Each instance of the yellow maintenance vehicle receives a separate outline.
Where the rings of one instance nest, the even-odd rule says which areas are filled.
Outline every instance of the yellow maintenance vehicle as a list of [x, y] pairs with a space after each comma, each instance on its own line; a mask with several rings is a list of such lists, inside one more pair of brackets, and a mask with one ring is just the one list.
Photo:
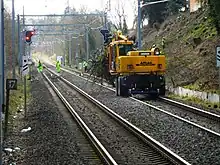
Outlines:
[[134, 41], [130, 40], [126, 36], [122, 35], [121, 31], [118, 31], [111, 37], [105, 38], [105, 51], [107, 63], [108, 70], [111, 76], [115, 76], [116, 96], [128, 96], [134, 94], [148, 94], [154, 96], [165, 95], [165, 76], [164, 78], [165, 70], [165, 56], [160, 54], [160, 49], [155, 47], [148, 50], [136, 50], [134, 47]]

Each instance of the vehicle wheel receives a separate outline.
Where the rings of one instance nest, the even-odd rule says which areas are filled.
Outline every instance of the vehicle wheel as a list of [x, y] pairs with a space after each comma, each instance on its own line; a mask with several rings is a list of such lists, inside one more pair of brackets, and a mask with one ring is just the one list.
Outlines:
[[158, 98], [159, 94], [157, 93], [152, 93], [151, 95], [150, 93], [150, 98], [154, 100]]
[[121, 82], [121, 78], [119, 76], [118, 80], [117, 85], [118, 83], [118, 92], [119, 96], [128, 96], [128, 89], [124, 86], [123, 86]]
[[162, 86], [161, 87], [159, 93], [160, 96], [165, 96], [165, 90], [166, 92], [165, 85], [164, 85]]
[[116, 96], [119, 96], [119, 88], [118, 79], [116, 79], [115, 84], [115, 90]]
[[117, 79], [113, 79], [115, 80], [110, 80], [112, 85], [112, 87], [116, 87], [116, 83]]
[[121, 86], [122, 88], [121, 84], [120, 77], [117, 78], [118, 91], [118, 95], [121, 96], [122, 96]]

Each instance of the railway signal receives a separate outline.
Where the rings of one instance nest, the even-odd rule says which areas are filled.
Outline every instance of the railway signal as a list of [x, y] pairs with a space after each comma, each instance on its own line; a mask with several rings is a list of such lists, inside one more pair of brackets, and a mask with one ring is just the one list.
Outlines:
[[26, 31], [25, 39], [27, 43], [31, 43], [31, 38], [35, 33], [35, 31], [33, 30], [31, 31]]
[[104, 36], [104, 40], [106, 40], [108, 36], [109, 32], [109, 30], [105, 29], [101, 29], [100, 31], [103, 36]]

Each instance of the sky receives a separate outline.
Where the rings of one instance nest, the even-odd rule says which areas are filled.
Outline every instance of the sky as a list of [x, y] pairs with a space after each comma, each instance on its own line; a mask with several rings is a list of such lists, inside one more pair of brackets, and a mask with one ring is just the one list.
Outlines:
[[[63, 14], [64, 10], [68, 3], [68, 0], [14, 0], [15, 4], [15, 15], [20, 14], [20, 16], [23, 12], [23, 7], [24, 5], [24, 10], [26, 15], [31, 14]], [[122, 6], [124, 6], [125, 11], [125, 14], [127, 18], [127, 23], [129, 28], [133, 27], [132, 26], [134, 15], [134, 5], [130, 5], [135, 1], [133, 0], [109, 0], [112, 2], [110, 3], [111, 9], [109, 13], [108, 11], [108, 15], [111, 20], [114, 24], [116, 22], [115, 17], [116, 19], [116, 13], [115, 9], [118, 7], [119, 1]], [[82, 6], [86, 6], [88, 10], [88, 11], [92, 11], [97, 10], [95, 9], [101, 10], [105, 8], [105, 6], [108, 6], [107, 3], [108, 0], [69, 0], [69, 3], [70, 7], [74, 6], [78, 11]], [[4, 3], [7, 8], [11, 11], [12, 5], [12, 0], [4, 0]]]

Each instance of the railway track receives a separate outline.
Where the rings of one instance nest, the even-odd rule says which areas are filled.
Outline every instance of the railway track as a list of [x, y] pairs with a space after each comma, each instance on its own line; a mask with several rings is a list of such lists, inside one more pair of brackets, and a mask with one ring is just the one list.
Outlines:
[[[146, 105], [154, 109], [169, 115], [189, 124], [208, 132], [217, 136], [220, 137], [220, 123], [219, 125], [220, 119], [220, 115], [203, 110], [198, 108], [181, 103], [164, 97], [159, 97], [159, 100], [155, 101], [143, 101], [138, 99], [134, 97], [129, 97], [133, 100]], [[93, 82], [87, 78], [91, 77], [86, 73], [84, 77], [81, 76], [79, 71], [72, 70], [70, 71], [66, 69], [61, 69], [71, 74], [75, 74], [72, 72], [76, 72], [75, 76], [78, 76], [83, 78], [88, 81], [89, 81]], [[105, 88], [114, 92], [116, 90], [110, 86], [112, 85], [106, 84], [108, 83], [104, 81], [104, 85], [97, 82], [95, 83], [102, 86]]]
[[[90, 140], [93, 141], [93, 145], [96, 146], [97, 150], [103, 158], [108, 164], [175, 164], [190, 164], [184, 160], [174, 153], [162, 145], [142, 131], [114, 112], [109, 108], [91, 96], [86, 93], [76, 86], [67, 80], [62, 77], [57, 75], [52, 71], [50, 69], [50, 74], [43, 74], [44, 76], [55, 91], [59, 96], [66, 106], [77, 119], [81, 126], [84, 120], [83, 128], [87, 135], [89, 134]], [[100, 141], [99, 143], [95, 135], [98, 135]], [[90, 128], [84, 125], [86, 122]], [[91, 138], [95, 138], [96, 140], [92, 140]], [[89, 130], [85, 130], [86, 127]], [[51, 76], [53, 78], [48, 78]], [[56, 75], [55, 77], [52, 75]], [[94, 134], [91, 132], [95, 132]]]
[[[101, 157], [101, 160], [102, 158], [104, 164], [113, 165], [117, 165], [117, 163], [115, 161], [103, 146], [100, 142], [95, 136], [84, 122], [72, 107], [65, 98], [62, 94], [56, 87], [52, 81], [45, 75], [47, 74], [42, 73], [44, 78], [45, 78], [51, 87], [55, 92], [60, 99], [64, 105], [68, 110], [70, 113], [74, 118], [77, 123], [80, 127], [83, 132], [90, 141], [97, 152]], [[90, 158], [89, 161], [96, 163], [100, 161], [96, 159], [98, 158]], [[88, 153], [92, 151], [89, 151], [83, 156], [87, 157]], [[86, 151], [86, 149], [88, 148], [84, 147]], [[83, 147], [83, 145], [80, 146]]]
[[184, 110], [192, 112], [201, 116], [203, 116], [207, 118], [209, 118], [213, 120], [218, 121], [220, 122], [220, 116], [219, 114], [206, 111], [199, 108], [194, 107], [180, 102], [176, 101], [173, 100], [165, 97], [159, 97], [159, 100], [174, 106], [184, 109]]
[[219, 134], [220, 134], [220, 116], [217, 114], [216, 114], [194, 107], [181, 103], [177, 102], [167, 98], [161, 97], [157, 100], [150, 100], [146, 102], [158, 108], [161, 108], [166, 111], [192, 122], [197, 124], [203, 127], [213, 131]]
[[[188, 113], [188, 116], [184, 115], [187, 113], [185, 111], [184, 114], [181, 108], [174, 107], [176, 108], [174, 109], [171, 108], [172, 105], [168, 104], [169, 105], [165, 108], [164, 106], [160, 106], [162, 105], [161, 102], [154, 103], [154, 104], [143, 101], [137, 99], [132, 97], [131, 99], [132, 99], [136, 101], [146, 105], [155, 110], [159, 111], [175, 118], [191, 125], [204, 131], [216, 136], [220, 138], [220, 131], [219, 122], [218, 122], [211, 120], [206, 120], [210, 118], [203, 119], [203, 115], [201, 120], [201, 116], [197, 116], [193, 115], [195, 117], [193, 118], [191, 113], [190, 117]], [[182, 116], [184, 117], [181, 117]], [[207, 122], [209, 123], [206, 123]]]
[[[142, 130], [161, 143], [167, 147], [189, 162], [193, 164], [210, 164], [217, 165], [220, 163], [219, 156], [220, 152], [220, 148], [219, 135], [211, 130], [198, 127], [196, 123], [188, 121], [188, 120], [166, 111], [160, 108], [154, 106], [144, 102], [140, 100], [133, 100], [136, 98], [128, 97], [130, 98], [116, 97], [113, 89], [110, 85], [103, 83], [105, 85], [102, 85], [99, 83], [84, 77], [89, 77], [89, 75], [81, 75], [65, 69], [62, 69], [61, 74], [62, 76], [82, 89], [113, 110], [118, 114], [122, 116], [130, 122], [134, 124]], [[53, 71], [54, 66], [50, 67]]]

